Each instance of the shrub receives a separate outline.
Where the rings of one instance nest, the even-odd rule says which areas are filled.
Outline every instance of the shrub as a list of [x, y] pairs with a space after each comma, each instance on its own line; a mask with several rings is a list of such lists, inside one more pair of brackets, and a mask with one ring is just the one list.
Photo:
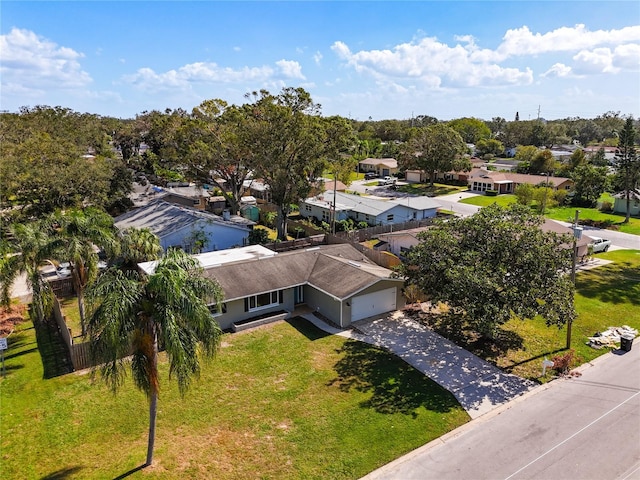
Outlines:
[[571, 368], [580, 363], [580, 358], [575, 355], [575, 351], [571, 349], [564, 354], [555, 356], [551, 359], [554, 363], [553, 368], [559, 375], [566, 375], [570, 373]]
[[609, 201], [603, 201], [601, 206], [600, 207], [600, 211], [607, 213], [609, 213], [613, 211], [613, 203]]
[[554, 191], [553, 195], [553, 199], [556, 201], [558, 205], [564, 205], [568, 194], [567, 190], [561, 190], [563, 189]]
[[484, 193], [486, 193], [486, 196], [496, 196], [498, 195], [498, 191], [496, 190], [488, 190]]

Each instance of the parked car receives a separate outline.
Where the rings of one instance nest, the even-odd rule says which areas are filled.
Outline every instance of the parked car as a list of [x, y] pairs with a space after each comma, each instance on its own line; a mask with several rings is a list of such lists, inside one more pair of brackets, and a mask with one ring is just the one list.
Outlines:
[[378, 177], [378, 174], [375, 172], [367, 172], [364, 174], [364, 178], [368, 180], [373, 179]]
[[609, 240], [598, 237], [592, 237], [593, 241], [593, 242], [589, 244], [592, 248], [593, 253], [603, 252], [607, 252], [609, 248], [611, 245], [611, 241]]
[[379, 180], [379, 185], [395, 185], [397, 179], [394, 177], [389, 176], [385, 176], [383, 179]]
[[56, 268], [56, 275], [60, 278], [67, 278], [71, 276], [70, 262], [64, 262], [59, 264]]

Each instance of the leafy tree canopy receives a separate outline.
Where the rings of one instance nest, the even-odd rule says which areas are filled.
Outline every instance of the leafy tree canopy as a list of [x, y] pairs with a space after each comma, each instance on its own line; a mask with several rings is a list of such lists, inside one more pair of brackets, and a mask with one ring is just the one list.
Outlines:
[[568, 274], [571, 264], [571, 250], [566, 248], [571, 239], [541, 229], [542, 217], [533, 214], [528, 207], [516, 204], [506, 207], [494, 204], [481, 210], [472, 217], [452, 219], [438, 224], [420, 235], [420, 243], [408, 252], [406, 263], [400, 266], [399, 273], [406, 281], [406, 285], [416, 285], [431, 301], [444, 303], [461, 314], [460, 318], [481, 334], [493, 337], [499, 327], [514, 316], [528, 320], [540, 314], [551, 325], [561, 326], [576, 316], [573, 301], [574, 286]]

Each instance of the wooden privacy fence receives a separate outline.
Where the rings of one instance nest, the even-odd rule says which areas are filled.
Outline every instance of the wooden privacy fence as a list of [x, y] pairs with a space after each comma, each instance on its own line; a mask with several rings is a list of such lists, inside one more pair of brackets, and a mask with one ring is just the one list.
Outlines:
[[320, 245], [326, 243], [326, 234], [321, 234], [294, 240], [288, 241], [276, 242], [263, 245], [266, 247], [276, 252], [294, 250], [296, 249], [307, 248]]
[[401, 263], [401, 260], [397, 257], [386, 252], [377, 251], [354, 242], [347, 238], [343, 238], [338, 236], [328, 235], [328, 244], [349, 243], [360, 252], [376, 264], [385, 268], [391, 269]]
[[352, 242], [363, 242], [371, 239], [380, 234], [423, 227], [432, 225], [434, 220], [432, 217], [428, 219], [418, 220], [394, 224], [376, 226], [358, 230], [354, 230], [346, 232], [336, 232], [335, 236], [341, 238], [347, 239]]
[[90, 343], [80, 343], [74, 344], [70, 329], [67, 326], [59, 300], [54, 296], [53, 316], [56, 322], [62, 338], [71, 360], [74, 371], [85, 369], [91, 367], [93, 365], [90, 353]]

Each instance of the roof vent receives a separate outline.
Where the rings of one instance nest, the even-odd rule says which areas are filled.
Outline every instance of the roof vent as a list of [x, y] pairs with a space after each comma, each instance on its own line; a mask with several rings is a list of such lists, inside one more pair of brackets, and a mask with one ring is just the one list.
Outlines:
[[362, 265], [353, 261], [348, 261], [348, 264], [355, 267], [360, 268], [361, 266]]
[[313, 251], [320, 250], [320, 247], [317, 246], [315, 247], [306, 248], [305, 251]]

